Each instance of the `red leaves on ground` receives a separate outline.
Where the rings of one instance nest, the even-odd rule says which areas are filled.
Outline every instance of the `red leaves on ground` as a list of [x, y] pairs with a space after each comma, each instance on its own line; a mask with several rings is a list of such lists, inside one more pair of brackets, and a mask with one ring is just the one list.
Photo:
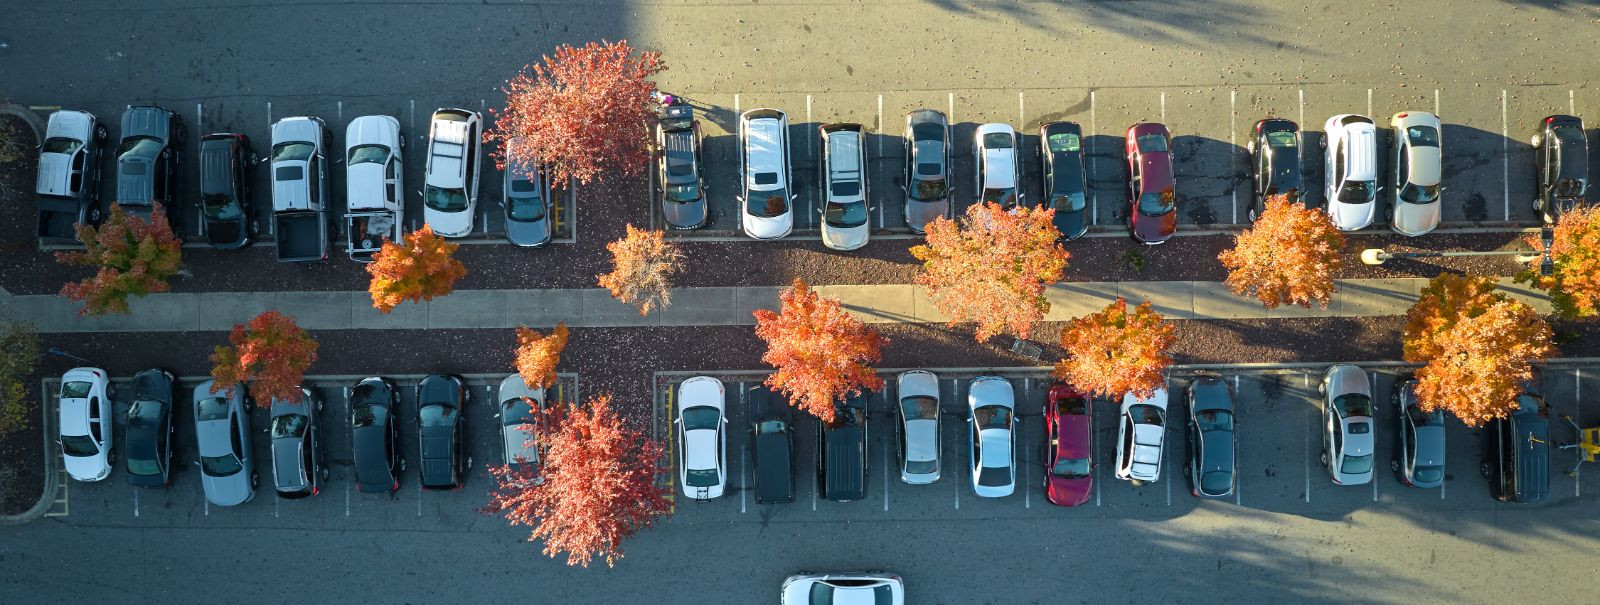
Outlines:
[[1345, 237], [1335, 226], [1326, 212], [1288, 201], [1285, 196], [1272, 196], [1267, 201], [1266, 208], [1251, 227], [1235, 236], [1235, 248], [1221, 252], [1219, 259], [1229, 272], [1225, 283], [1234, 294], [1245, 296], [1253, 293], [1268, 309], [1287, 303], [1309, 308], [1313, 302], [1326, 309], [1335, 289], [1333, 277], [1342, 264], [1341, 252], [1345, 244]]
[[453, 291], [453, 284], [466, 275], [467, 271], [464, 265], [452, 256], [459, 246], [435, 234], [430, 225], [424, 225], [421, 229], [404, 235], [404, 245], [386, 241], [366, 269], [371, 276], [369, 287], [374, 306], [385, 314], [404, 301], [423, 301], [446, 295]]
[[543, 388], [553, 385], [557, 379], [556, 368], [568, 340], [569, 332], [563, 321], [559, 322], [549, 335], [541, 335], [538, 331], [522, 326], [516, 327], [517, 348], [514, 354], [514, 366], [528, 387]]
[[1073, 320], [1062, 330], [1061, 343], [1067, 354], [1055, 367], [1054, 376], [1096, 396], [1119, 398], [1130, 391], [1139, 397], [1149, 397], [1155, 389], [1164, 387], [1163, 371], [1174, 362], [1165, 352], [1176, 342], [1175, 327], [1152, 309], [1147, 301], [1129, 313], [1124, 299], [1119, 298], [1101, 311]]
[[1427, 364], [1416, 372], [1418, 405], [1424, 410], [1445, 409], [1470, 426], [1478, 426], [1490, 419], [1505, 416], [1515, 409], [1515, 398], [1521, 390], [1521, 384], [1533, 376], [1531, 364], [1553, 353], [1552, 329], [1529, 306], [1495, 290], [1495, 281], [1486, 277], [1468, 277], [1447, 273], [1432, 279], [1408, 313], [1403, 339], [1405, 361]]
[[597, 556], [603, 556], [609, 567], [622, 557], [621, 540], [649, 526], [671, 509], [667, 490], [658, 483], [660, 446], [641, 432], [628, 427], [612, 408], [608, 394], [591, 398], [586, 408], [573, 403], [550, 406], [550, 415], [542, 425], [539, 440], [547, 447], [541, 465], [543, 482], [535, 485], [528, 473], [518, 473], [502, 466], [490, 468], [498, 484], [483, 512], [504, 515], [511, 524], [533, 527], [530, 539], [543, 540], [543, 553], [553, 558], [565, 551], [568, 565], [587, 566]]
[[782, 391], [796, 407], [830, 424], [835, 418], [835, 405], [838, 400], [863, 389], [875, 390], [883, 388], [883, 381], [871, 367], [881, 359], [881, 348], [888, 340], [847, 313], [835, 299], [824, 298], [808, 288], [803, 280], [796, 279], [792, 287], [782, 293], [780, 312], [763, 309], [755, 310], [756, 334], [769, 345], [761, 360], [775, 367], [775, 371], [764, 383]]
[[76, 226], [77, 239], [85, 245], [86, 251], [57, 252], [56, 257], [60, 263], [95, 267], [99, 270], [93, 277], [64, 285], [59, 294], [85, 303], [79, 314], [97, 315], [109, 312], [129, 313], [128, 297], [169, 291], [168, 279], [181, 268], [181, 242], [173, 233], [161, 204], [155, 203], [150, 220], [126, 215], [119, 204], [112, 204], [109, 219], [98, 228], [82, 224]]
[[622, 303], [639, 305], [641, 317], [647, 315], [651, 309], [666, 307], [670, 302], [670, 278], [681, 270], [683, 256], [676, 245], [664, 241], [664, 230], [641, 230], [628, 223], [624, 238], [608, 243], [606, 247], [613, 257], [613, 269], [611, 273], [596, 276], [600, 286], [606, 288]]
[[[1583, 206], [1562, 214], [1554, 228], [1551, 255], [1554, 261], [1554, 270], [1551, 276], [1539, 276], [1540, 259], [1533, 259], [1529, 268], [1517, 276], [1517, 282], [1530, 283], [1549, 292], [1553, 308], [1561, 316], [1568, 319], [1591, 319], [1600, 316], [1600, 207]], [[1536, 251], [1543, 248], [1538, 236], [1528, 236], [1527, 241]]]
[[298, 402], [302, 399], [301, 384], [304, 373], [317, 358], [316, 352], [318, 345], [305, 330], [298, 327], [292, 318], [276, 311], [267, 311], [255, 317], [246, 325], [235, 325], [229, 339], [233, 346], [217, 346], [211, 358], [213, 365], [212, 376], [218, 387], [231, 389], [243, 382], [249, 382], [252, 395], [261, 399], [279, 398]]
[[959, 223], [940, 217], [927, 226], [926, 244], [911, 247], [911, 254], [924, 263], [914, 282], [926, 288], [929, 299], [940, 312], [952, 318], [949, 325], [969, 321], [977, 323], [976, 338], [981, 342], [996, 334], [1007, 333], [1026, 339], [1033, 324], [1041, 320], [1050, 307], [1043, 294], [1045, 286], [1061, 280], [1069, 255], [1057, 242], [1059, 233], [1052, 223], [1055, 210], [1029, 206], [1007, 212], [995, 203], [970, 205]]

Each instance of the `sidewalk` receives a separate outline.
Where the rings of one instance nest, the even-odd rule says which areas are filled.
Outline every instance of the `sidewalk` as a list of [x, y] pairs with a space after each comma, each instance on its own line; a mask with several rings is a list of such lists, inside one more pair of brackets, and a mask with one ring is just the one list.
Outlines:
[[[78, 316], [78, 303], [51, 295], [3, 296], [20, 319], [32, 322], [39, 332], [129, 332], [224, 331], [272, 308], [293, 316], [302, 327], [314, 330], [355, 329], [455, 329], [553, 326], [559, 320], [572, 327], [633, 327], [755, 324], [751, 312], [759, 308], [777, 309], [780, 287], [704, 287], [673, 290], [671, 306], [643, 317], [632, 307], [620, 304], [604, 289], [535, 290], [464, 290], [421, 304], [405, 303], [386, 316], [372, 307], [366, 291], [157, 294], [130, 301], [131, 315]], [[1235, 296], [1220, 282], [1077, 282], [1057, 284], [1046, 292], [1052, 307], [1045, 321], [1063, 321], [1099, 310], [1120, 295], [1133, 303], [1149, 300], [1154, 308], [1171, 319], [1239, 319], [1403, 315], [1428, 280], [1422, 278], [1338, 280], [1339, 288], [1328, 310], [1285, 307], [1269, 311], [1253, 299]], [[941, 323], [946, 321], [916, 285], [848, 285], [815, 287], [823, 294], [834, 297], [867, 323]], [[1544, 313], [1550, 310], [1546, 294], [1502, 279], [1500, 287]]]

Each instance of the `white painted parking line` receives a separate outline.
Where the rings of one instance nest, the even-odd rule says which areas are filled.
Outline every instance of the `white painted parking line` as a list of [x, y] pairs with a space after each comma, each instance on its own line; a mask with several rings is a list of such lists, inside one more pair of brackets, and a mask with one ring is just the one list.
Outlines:
[[1304, 128], [1305, 116], [1304, 109], [1305, 105], [1304, 92], [1303, 88], [1298, 90], [1298, 111], [1299, 121], [1303, 130]]
[[273, 517], [275, 518], [279, 517], [279, 506], [280, 508], [279, 498], [273, 498], [272, 500], [274, 504], [273, 509]]
[[140, 502], [139, 497], [139, 489], [135, 488], [133, 491], [134, 497], [134, 506], [133, 513], [136, 518], [140, 516], [140, 510], [139, 506]]
[[[1242, 498], [1241, 494], [1242, 488], [1242, 479], [1235, 475], [1234, 488], [1236, 499], [1236, 505], [1242, 506]], [[1240, 379], [1240, 375], [1234, 374], [1234, 394], [1237, 399], [1240, 388], [1239, 383]], [[1235, 435], [1235, 460], [1243, 459], [1243, 456], [1237, 451], [1240, 443]], [[1234, 427], [1237, 432], [1237, 416], [1236, 414]]]
[[[883, 509], [886, 513], [889, 509], [890, 500], [889, 491], [889, 472], [882, 473], [883, 477], [883, 490], [884, 500]], [[889, 468], [888, 441], [884, 440], [882, 449], [885, 469]]]
[[[1378, 485], [1377, 474], [1375, 471], [1370, 481], [1372, 488], [1372, 498], [1373, 502], [1378, 502]], [[1369, 393], [1377, 393], [1376, 380], [1377, 376], [1377, 372], [1368, 372], [1371, 386]], [[1375, 459], [1376, 448], [1374, 448], [1373, 456]], [[1375, 464], [1373, 468], [1377, 468]]]
[[[877, 157], [881, 160], [884, 156], [883, 144], [885, 139], [883, 121], [883, 97], [880, 93], [877, 97], [877, 120], [876, 131], [878, 143], [877, 146]], [[885, 226], [884, 209], [885, 204], [877, 203], [878, 217], [878, 225], [881, 229]], [[872, 200], [868, 200], [870, 204]]]
[[[1229, 136], [1230, 150], [1230, 154], [1235, 153], [1236, 143], [1236, 120], [1237, 116], [1236, 103], [1237, 89], [1230, 90], [1230, 131]], [[1236, 184], [1230, 180], [1230, 191], [1233, 202], [1232, 205], [1232, 224], [1238, 224], [1238, 218], [1237, 189]], [[1232, 172], [1230, 162], [1230, 175]]]
[[415, 100], [412, 98], [409, 102], [409, 120], [408, 129], [413, 132], [413, 136], [417, 136], [420, 140], [421, 136], [416, 130], [415, 119], [416, 115]]
[[272, 114], [272, 104], [270, 101], [266, 103], [266, 113], [267, 123], [270, 133], [270, 128], [273, 123]]
[[206, 131], [204, 126], [203, 113], [203, 103], [196, 103], [196, 129], [202, 136]]
[[1159, 93], [1160, 103], [1160, 114], [1162, 123], [1165, 124], [1166, 120], [1166, 110], [1165, 95], [1164, 91]]
[[[1305, 426], [1302, 432], [1303, 436], [1304, 452], [1303, 460], [1305, 481], [1304, 492], [1304, 499], [1307, 504], [1311, 501], [1310, 494], [1310, 463], [1310, 451], [1309, 438], [1313, 425], [1311, 421], [1311, 416], [1307, 414]], [[1302, 373], [1303, 381], [1303, 388], [1309, 390], [1309, 374]]]
[[209, 499], [204, 497], [202, 492], [203, 502], [203, 511], [205, 516], [209, 517]]
[[[740, 448], [740, 459], [739, 476], [741, 481], [740, 490], [740, 513], [746, 513], [746, 496], [750, 483], [747, 478], [747, 448]], [[738, 382], [739, 403], [741, 414], [748, 414], [747, 393], [746, 382]]]
[[[1574, 375], [1575, 383], [1574, 400], [1575, 409], [1573, 417], [1580, 422], [1582, 421], [1581, 406], [1581, 395], [1582, 389], [1581, 368], [1574, 368]], [[1574, 484], [1574, 496], [1577, 497], [1581, 496], [1581, 482], [1575, 479]], [[1581, 433], [1577, 436], [1581, 440], [1582, 436]]]
[[1018, 131], [1022, 130], [1025, 126], [1026, 122], [1026, 116], [1025, 107], [1024, 92], [1018, 92], [1019, 112]]
[[342, 116], [342, 100], [336, 102], [336, 118], [340, 124], [344, 124]]
[[1440, 114], [1440, 93], [1439, 89], [1434, 89], [1434, 114], [1437, 118]]
[[1367, 90], [1367, 117], [1371, 118], [1373, 115], [1373, 103], [1372, 99], [1373, 95], [1373, 89], [1369, 88]]
[[1576, 115], [1575, 102], [1575, 95], [1573, 90], [1569, 89], [1569, 114]]
[[421, 470], [422, 466], [419, 460], [418, 469], [418, 480], [416, 481], [417, 509], [417, 516], [422, 516], [422, 500], [421, 477]]
[[[351, 407], [350, 398], [351, 388], [348, 386], [342, 387], [343, 397], [344, 417], [347, 419], [351, 418]], [[345, 513], [346, 517], [351, 516], [351, 486], [349, 482], [346, 482], [345, 497]], [[352, 466], [355, 458], [355, 444], [353, 438], [350, 443], [350, 457]], [[654, 413], [654, 406], [652, 410]]]
[[[734, 102], [735, 114], [742, 114], [741, 105], [741, 99], [740, 94], [736, 93], [734, 96]], [[808, 119], [809, 122], [809, 116]]]
[[[1093, 137], [1097, 134], [1095, 106], [1096, 92], [1091, 89], [1089, 96], [1090, 123], [1088, 153], [1090, 158], [1094, 158], [1094, 150]], [[1089, 187], [1091, 200], [1091, 225], [1098, 225], [1098, 212], [1097, 193], [1092, 185]], [[1093, 166], [1095, 162], [1085, 162], [1086, 179], [1089, 184], [1094, 182]], [[1098, 504], [1098, 487], [1096, 487], [1097, 506]], [[1098, 478], [1095, 485], [1098, 486]]]
[[1504, 220], [1509, 221], [1509, 142], [1507, 112], [1507, 92], [1503, 88], [1502, 93], [1502, 141], [1503, 187], [1504, 201], [1503, 212]]

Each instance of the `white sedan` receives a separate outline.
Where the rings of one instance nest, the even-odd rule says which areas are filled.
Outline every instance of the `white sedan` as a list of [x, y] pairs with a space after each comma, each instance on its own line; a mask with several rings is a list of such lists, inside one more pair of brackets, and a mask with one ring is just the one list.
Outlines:
[[971, 451], [971, 465], [970, 472], [975, 493], [981, 497], [1003, 497], [1013, 494], [1016, 481], [1015, 445], [1015, 401], [1014, 390], [1009, 380], [998, 376], [983, 376], [972, 380], [969, 386], [969, 431]]
[[1147, 398], [1136, 398], [1133, 393], [1126, 393], [1121, 403], [1116, 466], [1116, 478], [1130, 481], [1137, 485], [1157, 481], [1160, 477], [1168, 396], [1166, 389], [1157, 389]]
[[70, 370], [63, 375], [59, 395], [59, 441], [64, 457], [64, 468], [73, 479], [89, 482], [99, 481], [108, 477], [115, 461], [112, 451], [114, 432], [112, 418], [113, 403], [108, 396], [109, 378], [105, 371], [99, 368], [81, 367]]
[[726, 424], [724, 386], [717, 378], [701, 376], [688, 379], [679, 385], [678, 398], [679, 413], [675, 421], [678, 434], [678, 455], [679, 479], [685, 496], [697, 500], [709, 500], [723, 495], [727, 480], [726, 457]]
[[1374, 221], [1378, 190], [1376, 162], [1377, 143], [1375, 126], [1369, 117], [1353, 114], [1340, 114], [1330, 117], [1325, 123], [1321, 143], [1325, 148], [1324, 174], [1327, 209], [1336, 227], [1344, 232], [1364, 229]]
[[903, 580], [896, 575], [873, 571], [854, 573], [804, 573], [788, 577], [782, 585], [780, 605], [838, 605], [855, 604], [878, 605], [901, 605], [905, 604]]
[[1395, 133], [1395, 146], [1392, 156], [1395, 161], [1394, 192], [1390, 200], [1390, 225], [1392, 230], [1403, 235], [1418, 236], [1429, 232], [1439, 224], [1441, 212], [1441, 121], [1432, 113], [1410, 111], [1394, 114], [1390, 124]]

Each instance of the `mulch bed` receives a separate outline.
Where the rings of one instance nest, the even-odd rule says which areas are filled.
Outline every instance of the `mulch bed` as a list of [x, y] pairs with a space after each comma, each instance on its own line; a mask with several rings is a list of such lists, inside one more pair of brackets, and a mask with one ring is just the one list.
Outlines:
[[[6, 434], [0, 434], [0, 514], [11, 515], [24, 512], [35, 504], [44, 486], [44, 464], [40, 451], [44, 435], [36, 388], [38, 375], [25, 378], [24, 384], [28, 386], [28, 426]], [[21, 160], [12, 164], [0, 165], [0, 192], [9, 192], [0, 203], [0, 219], [12, 227], [6, 233], [33, 233], [32, 198], [26, 195], [33, 190], [33, 177], [38, 157], [30, 150], [37, 143], [32, 130], [26, 122], [8, 114], [0, 116], [0, 125], [18, 137], [17, 145], [25, 150], [21, 155]], [[9, 250], [0, 245], [0, 254], [10, 258]], [[27, 209], [25, 215], [18, 209]]]

